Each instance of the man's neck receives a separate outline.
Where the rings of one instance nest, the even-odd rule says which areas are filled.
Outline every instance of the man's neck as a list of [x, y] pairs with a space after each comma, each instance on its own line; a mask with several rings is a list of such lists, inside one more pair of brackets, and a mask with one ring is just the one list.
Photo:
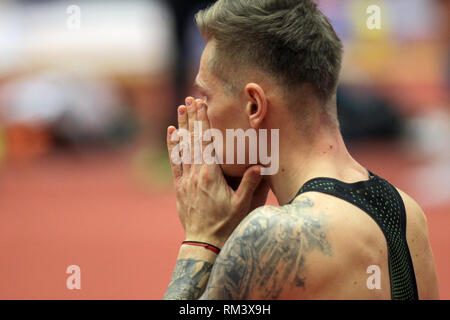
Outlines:
[[284, 205], [294, 198], [301, 187], [305, 183], [312, 178], [321, 177], [332, 177], [349, 183], [368, 179], [367, 171], [350, 156], [338, 128], [334, 130], [327, 128], [322, 128], [315, 133], [314, 142], [298, 139], [293, 139], [288, 136], [280, 139], [279, 172], [275, 175], [266, 177], [280, 205]]

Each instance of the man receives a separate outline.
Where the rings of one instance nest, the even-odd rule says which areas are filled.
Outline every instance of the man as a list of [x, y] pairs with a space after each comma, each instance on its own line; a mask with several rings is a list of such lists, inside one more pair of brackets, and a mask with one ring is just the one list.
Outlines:
[[[175, 127], [168, 127], [168, 144], [175, 184], [179, 217], [186, 231], [186, 242], [180, 248], [178, 260], [164, 299], [437, 299], [439, 295], [434, 261], [428, 238], [426, 218], [418, 204], [406, 194], [366, 169], [352, 158], [344, 145], [336, 118], [336, 91], [342, 56], [342, 45], [331, 26], [312, 0], [219, 0], [211, 7], [196, 14], [197, 23], [207, 43], [202, 56], [196, 81], [203, 98], [195, 100], [190, 96], [178, 110], [179, 131]], [[188, 152], [193, 159], [196, 140], [191, 142], [190, 149], [182, 147], [177, 150], [179, 132], [189, 129], [191, 140], [198, 120], [204, 130], [214, 128], [225, 134], [226, 129], [280, 129], [277, 144], [269, 143], [268, 150], [279, 150], [279, 169], [276, 174], [264, 176], [260, 174], [264, 166], [258, 158], [258, 164], [223, 164], [173, 161], [181, 149], [184, 160]], [[269, 188], [274, 192], [280, 206], [264, 206]], [[232, 188], [227, 182], [227, 177], [243, 177], [238, 188]], [[202, 149], [206, 151], [207, 145], [203, 140]]]

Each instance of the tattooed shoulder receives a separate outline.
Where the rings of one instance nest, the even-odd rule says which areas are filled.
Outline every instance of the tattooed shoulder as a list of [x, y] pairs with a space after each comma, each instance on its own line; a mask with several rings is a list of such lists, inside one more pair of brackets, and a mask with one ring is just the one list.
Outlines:
[[313, 201], [307, 197], [292, 204], [281, 207], [269, 206], [261, 207], [250, 214], [231, 235], [214, 265], [211, 274], [203, 299], [277, 299], [284, 289], [295, 287], [304, 287], [307, 280], [305, 276], [305, 262], [308, 258], [309, 253], [315, 250], [326, 256], [332, 255], [332, 249], [327, 237], [327, 217], [325, 213], [315, 212]]

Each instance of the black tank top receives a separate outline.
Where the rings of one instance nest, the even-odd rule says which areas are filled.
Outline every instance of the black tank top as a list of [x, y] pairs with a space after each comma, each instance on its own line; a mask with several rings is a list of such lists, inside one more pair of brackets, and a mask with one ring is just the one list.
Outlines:
[[415, 275], [410, 253], [406, 238], [406, 216], [405, 207], [402, 199], [395, 187], [385, 180], [368, 171], [370, 179], [366, 181], [362, 181], [354, 183], [346, 183], [336, 179], [330, 178], [314, 178], [305, 183], [291, 202], [300, 194], [311, 191], [325, 193], [342, 199], [358, 207], [369, 215], [378, 225], [381, 229], [387, 241], [388, 257], [391, 292], [391, 300], [418, 300], [418, 295]]

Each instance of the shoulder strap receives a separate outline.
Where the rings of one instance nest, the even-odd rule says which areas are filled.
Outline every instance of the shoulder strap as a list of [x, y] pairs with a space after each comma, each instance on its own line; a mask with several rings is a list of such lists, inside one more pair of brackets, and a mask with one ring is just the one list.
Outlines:
[[391, 298], [394, 300], [418, 300], [418, 295], [415, 274], [409, 249], [406, 238], [406, 213], [403, 201], [395, 187], [385, 180], [375, 175], [369, 171], [370, 180], [353, 183], [346, 183], [336, 179], [330, 178], [315, 178], [305, 183], [297, 194], [297, 196], [303, 193], [313, 191], [332, 195], [348, 202], [356, 206], [368, 214], [378, 225], [381, 229], [386, 239], [388, 247], [388, 257], [391, 287]]

